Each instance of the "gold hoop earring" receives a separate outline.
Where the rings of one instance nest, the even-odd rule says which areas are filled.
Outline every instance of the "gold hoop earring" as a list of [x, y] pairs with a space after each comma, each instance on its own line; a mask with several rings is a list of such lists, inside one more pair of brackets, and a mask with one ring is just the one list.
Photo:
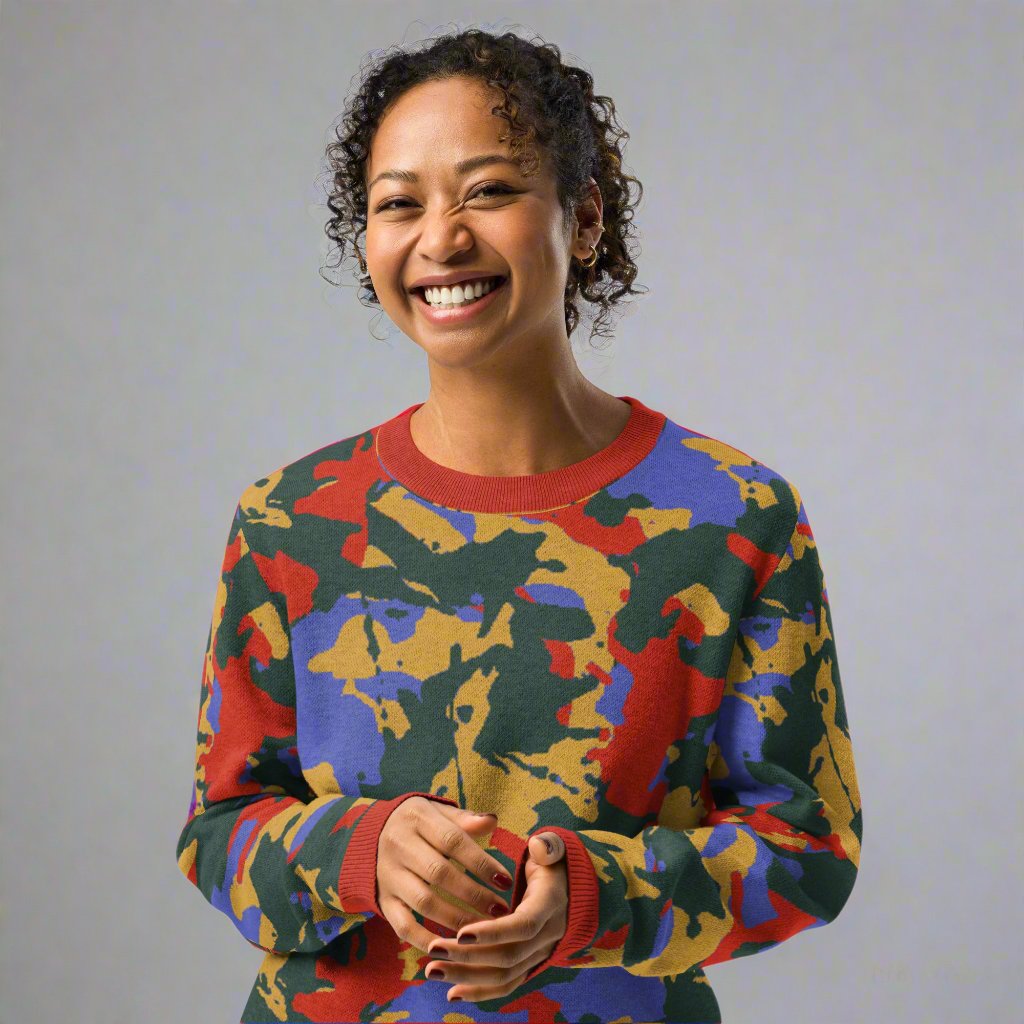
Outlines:
[[594, 266], [598, 259], [598, 254], [596, 246], [591, 245], [592, 252], [592, 256], [588, 258], [588, 260], [581, 259], [580, 262], [582, 266], [588, 268]]

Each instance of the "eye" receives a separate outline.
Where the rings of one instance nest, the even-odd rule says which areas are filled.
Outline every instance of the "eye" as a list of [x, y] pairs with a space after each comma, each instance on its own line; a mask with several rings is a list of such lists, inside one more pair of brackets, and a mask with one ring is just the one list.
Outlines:
[[[480, 186], [469, 198], [474, 198], [482, 195], [486, 192], [492, 192], [497, 195], [508, 194], [513, 194], [514, 190], [500, 183], [494, 183]], [[382, 212], [392, 209], [396, 209], [400, 208], [395, 204], [407, 204], [408, 200], [397, 198], [389, 201], [382, 204], [377, 207], [377, 213]]]
[[495, 183], [482, 186], [474, 193], [474, 197], [489, 191], [499, 194], [510, 194], [513, 190], [499, 183]]

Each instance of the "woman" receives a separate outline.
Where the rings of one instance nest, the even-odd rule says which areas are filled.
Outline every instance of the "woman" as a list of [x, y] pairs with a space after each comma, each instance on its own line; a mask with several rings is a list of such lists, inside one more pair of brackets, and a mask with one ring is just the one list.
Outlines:
[[571, 353], [578, 292], [608, 313], [636, 277], [628, 249], [631, 210], [611, 101], [594, 95], [590, 74], [562, 63], [557, 48], [472, 29], [384, 59], [366, 78], [331, 154], [335, 185], [328, 234], [356, 252], [370, 296], [427, 355], [431, 392], [424, 402], [278, 469], [244, 490], [230, 528], [204, 666], [193, 801], [177, 847], [179, 868], [265, 955], [242, 1020], [443, 1021], [456, 1000], [461, 1021], [512, 1013], [533, 1021], [721, 1021], [705, 966], [757, 952], [836, 917], [850, 895], [860, 858], [860, 801], [821, 565], [799, 491], [779, 474], [734, 447], [679, 425], [634, 397], [609, 395], [584, 378]]

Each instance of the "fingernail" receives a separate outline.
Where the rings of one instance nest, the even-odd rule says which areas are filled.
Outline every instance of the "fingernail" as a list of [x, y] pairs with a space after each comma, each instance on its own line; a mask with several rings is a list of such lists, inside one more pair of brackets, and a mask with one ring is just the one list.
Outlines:
[[444, 980], [445, 972], [438, 968], [432, 968], [427, 973], [427, 977], [431, 979]]
[[489, 911], [492, 917], [502, 916], [506, 914], [510, 911], [506, 906], [496, 903], [490, 904]]
[[458, 943], [462, 944], [473, 943], [477, 942], [477, 936], [471, 933], [461, 935], [458, 939]]
[[493, 882], [499, 887], [506, 889], [511, 888], [513, 884], [513, 879], [501, 872], [497, 872], [492, 877]]
[[457, 1001], [461, 1001], [462, 997], [457, 995], [453, 995], [455, 996], [449, 996], [449, 1000], [448, 1001], [452, 1002]]
[[497, 815], [492, 812], [474, 812], [474, 816], [481, 817], [492, 817], [497, 818]]
[[450, 960], [450, 956], [443, 947], [439, 947], [427, 951], [429, 956], [433, 959]]
[[546, 837], [542, 837], [542, 842], [544, 843], [546, 850], [549, 855], [554, 853], [554, 848], [552, 842], [548, 839]]

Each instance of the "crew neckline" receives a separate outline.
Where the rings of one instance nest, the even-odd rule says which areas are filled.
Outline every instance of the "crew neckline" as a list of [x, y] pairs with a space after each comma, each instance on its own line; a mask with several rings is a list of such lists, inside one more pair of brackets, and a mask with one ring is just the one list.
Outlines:
[[471, 474], [441, 465], [427, 457], [414, 443], [411, 432], [411, 416], [424, 402], [416, 403], [378, 426], [375, 438], [378, 459], [387, 473], [410, 491], [434, 503], [463, 511], [517, 513], [547, 510], [566, 505], [594, 493], [635, 467], [654, 447], [666, 421], [665, 414], [652, 409], [633, 396], [615, 396], [631, 405], [632, 412], [623, 429], [608, 445], [580, 461], [555, 469], [535, 474], [504, 476]]

